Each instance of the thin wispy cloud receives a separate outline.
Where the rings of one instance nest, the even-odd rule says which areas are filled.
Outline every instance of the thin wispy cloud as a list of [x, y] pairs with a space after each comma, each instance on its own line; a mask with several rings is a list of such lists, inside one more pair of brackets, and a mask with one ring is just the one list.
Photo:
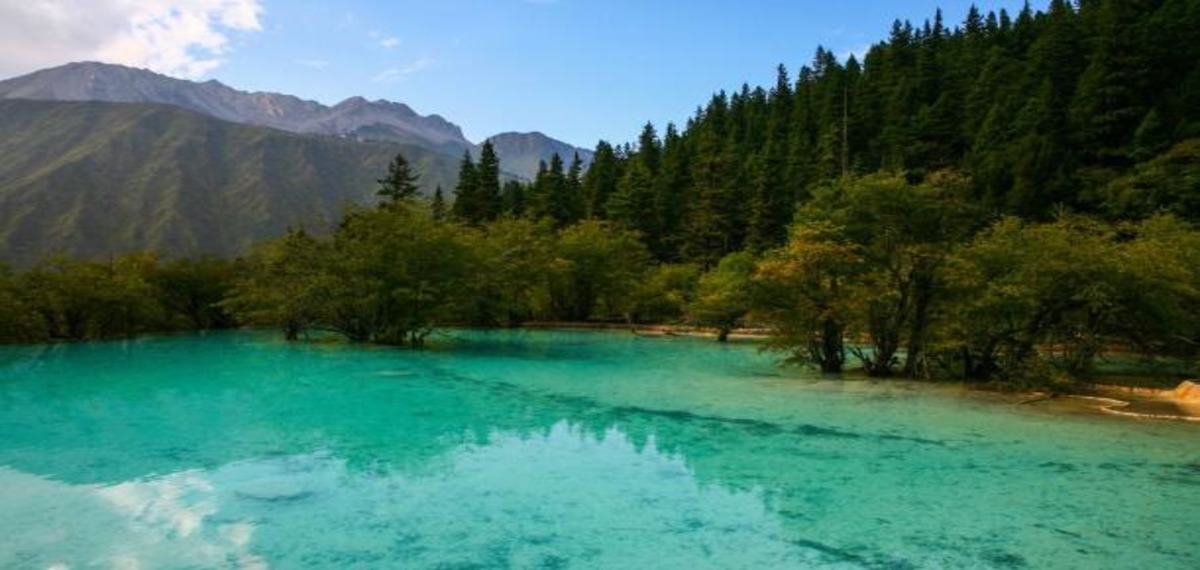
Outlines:
[[144, 0], [136, 2], [125, 0], [44, 0], [37, 2], [0, 2], [0, 76], [14, 75], [71, 61], [94, 60], [147, 68], [165, 74], [187, 78], [201, 77], [219, 65], [230, 51], [233, 35], [261, 31], [262, 6], [260, 0]]
[[386, 69], [375, 75], [372, 79], [373, 82], [380, 83], [394, 83], [406, 77], [423, 71], [431, 67], [434, 62], [431, 58], [423, 56], [405, 65]]
[[381, 47], [389, 49], [394, 48], [400, 45], [401, 41], [397, 37], [375, 30], [373, 30], [367, 33], [368, 37], [373, 40]]

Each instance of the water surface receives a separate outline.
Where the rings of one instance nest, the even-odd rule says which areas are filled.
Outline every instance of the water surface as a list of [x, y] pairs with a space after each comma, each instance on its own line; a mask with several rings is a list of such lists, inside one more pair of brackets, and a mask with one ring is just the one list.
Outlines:
[[779, 368], [751, 345], [719, 346], [703, 340], [643, 338], [621, 333], [457, 332], [423, 352], [333, 344], [289, 344], [266, 332], [163, 337], [110, 343], [0, 348], [0, 568], [661, 568], [1197, 568], [1195, 531], [1200, 518], [1200, 431], [1197, 426], [1061, 414], [950, 390], [865, 382], [838, 382]]

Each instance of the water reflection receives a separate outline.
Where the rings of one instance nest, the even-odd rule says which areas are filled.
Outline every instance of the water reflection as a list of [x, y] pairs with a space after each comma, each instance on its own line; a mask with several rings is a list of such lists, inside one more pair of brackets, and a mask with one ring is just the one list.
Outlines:
[[249, 550], [255, 528], [251, 522], [216, 519], [220, 511], [219, 490], [205, 473], [187, 472], [109, 486], [71, 485], [8, 469], [0, 469], [0, 512], [5, 513], [0, 526], [0, 568], [61, 568], [100, 567], [126, 569], [177, 567], [207, 567], [268, 568], [264, 559]]
[[288, 345], [265, 336], [239, 334], [170, 338], [123, 345], [70, 345], [7, 361], [0, 346], [0, 567], [255, 567], [290, 568], [470, 567], [695, 568], [1118, 567], [1195, 568], [1186, 529], [1199, 508], [1196, 434], [1185, 427], [1056, 417], [884, 385], [783, 380], [751, 348], [611, 335], [550, 336], [528, 333], [466, 343], [454, 351], [409, 352], [338, 345]]
[[161, 568], [229, 565], [240, 568], [293, 567], [379, 567], [402, 563], [408, 567], [637, 567], [652, 559], [658, 567], [810, 567], [818, 560], [813, 550], [789, 542], [757, 491], [735, 491], [696, 482], [682, 457], [660, 452], [652, 438], [639, 447], [616, 428], [597, 436], [563, 420], [541, 435], [494, 432], [485, 443], [458, 445], [436, 464], [411, 471], [388, 468], [357, 470], [332, 454], [313, 454], [241, 461], [209, 471], [189, 471], [107, 486], [69, 485], [12, 470], [0, 470], [0, 503], [5, 516], [0, 528], [1, 566], [108, 566], [126, 568]]

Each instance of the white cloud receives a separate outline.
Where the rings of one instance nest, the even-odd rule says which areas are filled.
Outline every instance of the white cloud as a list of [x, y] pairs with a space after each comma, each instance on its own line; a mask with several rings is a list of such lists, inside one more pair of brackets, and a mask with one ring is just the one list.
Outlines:
[[420, 72], [432, 66], [434, 61], [427, 56], [423, 56], [403, 66], [389, 68], [382, 71], [372, 78], [372, 81], [378, 83], [393, 83], [402, 79], [407, 76]]
[[262, 30], [260, 19], [263, 9], [258, 0], [0, 0], [0, 76], [11, 76], [72, 61], [95, 60], [147, 68], [170, 75], [188, 78], [200, 77], [222, 63], [222, 57], [230, 51], [231, 34]]
[[393, 48], [399, 45], [400, 43], [399, 39], [394, 37], [389, 36], [389, 37], [382, 38], [379, 42], [379, 45], [385, 48]]

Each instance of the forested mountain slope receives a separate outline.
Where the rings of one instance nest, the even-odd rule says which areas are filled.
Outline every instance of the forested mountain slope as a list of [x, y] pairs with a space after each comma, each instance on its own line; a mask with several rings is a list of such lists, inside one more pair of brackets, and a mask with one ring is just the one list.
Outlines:
[[329, 137], [298, 135], [266, 128], [230, 123], [168, 105], [0, 100], [0, 259], [25, 265], [55, 251], [88, 258], [126, 251], [151, 249], [170, 255], [209, 253], [235, 256], [259, 240], [280, 235], [288, 226], [336, 222], [345, 203], [374, 201], [375, 179], [384, 174], [388, 161], [400, 150], [426, 174], [421, 181], [423, 186], [454, 185], [456, 161], [416, 146], [345, 141]]
[[1200, 1], [1193, 0], [1052, 0], [1042, 12], [1027, 8], [1016, 14], [973, 10], [962, 24], [943, 22], [940, 13], [922, 23], [896, 22], [886, 40], [875, 45], [862, 57], [841, 61], [829, 50], [818, 48], [815, 58], [794, 76], [780, 65], [776, 85], [716, 93], [681, 129], [670, 125], [661, 133], [648, 124], [634, 149], [601, 144], [583, 184], [589, 215], [614, 220], [640, 230], [659, 258], [714, 262], [723, 255], [747, 247], [758, 250], [783, 242], [797, 203], [806, 202], [815, 188], [847, 176], [899, 171], [916, 183], [934, 171], [953, 169], [969, 177], [974, 198], [995, 213], [1045, 220], [1064, 210], [1097, 214], [1113, 219], [1139, 218], [1164, 210], [1195, 221], [1200, 218], [1196, 195], [1200, 194]]

